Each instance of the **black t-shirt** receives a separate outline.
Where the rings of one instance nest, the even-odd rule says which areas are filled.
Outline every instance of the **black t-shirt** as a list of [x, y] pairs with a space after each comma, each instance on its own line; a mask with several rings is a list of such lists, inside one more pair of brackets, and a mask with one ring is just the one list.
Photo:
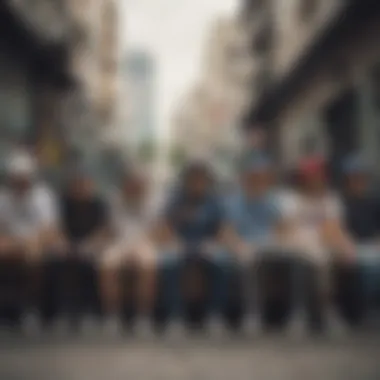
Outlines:
[[380, 235], [380, 202], [375, 197], [368, 195], [369, 196], [357, 197], [347, 196], [345, 199], [346, 225], [353, 238], [360, 242], [372, 239]]
[[108, 214], [106, 204], [102, 199], [95, 197], [84, 200], [78, 200], [66, 195], [61, 199], [62, 222], [64, 231], [71, 242], [79, 242], [89, 237], [101, 228], [106, 226], [108, 221]]

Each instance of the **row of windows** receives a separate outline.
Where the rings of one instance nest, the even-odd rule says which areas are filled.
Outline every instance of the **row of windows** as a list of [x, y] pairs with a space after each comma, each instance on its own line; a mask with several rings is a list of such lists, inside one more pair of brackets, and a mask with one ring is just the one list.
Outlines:
[[[303, 21], [309, 21], [316, 13], [318, 9], [319, 4], [321, 0], [298, 0], [298, 4], [299, 4], [298, 8], [299, 18]], [[270, 9], [272, 3], [277, 0], [248, 0], [248, 3], [246, 7], [247, 13], [255, 15], [260, 14], [264, 11]]]

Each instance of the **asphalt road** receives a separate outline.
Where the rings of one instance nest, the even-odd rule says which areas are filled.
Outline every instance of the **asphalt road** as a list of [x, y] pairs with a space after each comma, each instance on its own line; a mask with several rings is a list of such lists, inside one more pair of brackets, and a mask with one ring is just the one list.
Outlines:
[[85, 380], [122, 379], [193, 380], [253, 380], [298, 380], [375, 380], [380, 379], [380, 334], [362, 334], [354, 336], [346, 336], [338, 338], [321, 338], [278, 336], [262, 336], [234, 338], [229, 336], [217, 337], [198, 337], [184, 335], [175, 338], [135, 337], [123, 337], [113, 338], [101, 336], [92, 336], [71, 338], [67, 336], [30, 338], [7, 336], [0, 339], [0, 380]]

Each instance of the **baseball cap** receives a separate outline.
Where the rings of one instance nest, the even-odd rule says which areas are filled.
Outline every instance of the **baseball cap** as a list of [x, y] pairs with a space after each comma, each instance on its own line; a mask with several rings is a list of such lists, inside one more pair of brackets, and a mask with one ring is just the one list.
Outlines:
[[271, 169], [273, 164], [272, 161], [267, 155], [263, 154], [257, 154], [259, 153], [251, 155], [243, 162], [242, 168], [242, 172], [245, 173], [254, 173], [266, 171]]
[[36, 174], [37, 170], [37, 166], [35, 160], [31, 155], [26, 152], [18, 152], [11, 154], [7, 161], [6, 166], [6, 173], [11, 176], [21, 176], [32, 177]]
[[320, 156], [312, 156], [314, 157], [309, 157], [301, 159], [298, 165], [297, 169], [298, 173], [302, 176], [310, 176], [324, 174], [326, 169], [326, 162], [324, 157]]
[[356, 154], [350, 156], [345, 159], [342, 166], [343, 174], [347, 175], [360, 174], [368, 174], [370, 170], [370, 166], [365, 158], [360, 155]]

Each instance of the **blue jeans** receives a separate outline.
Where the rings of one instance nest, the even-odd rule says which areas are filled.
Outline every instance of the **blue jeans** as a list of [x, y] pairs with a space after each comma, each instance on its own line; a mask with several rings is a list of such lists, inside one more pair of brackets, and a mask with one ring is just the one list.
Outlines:
[[363, 289], [365, 300], [367, 307], [380, 307], [380, 251], [377, 247], [369, 245], [358, 245], [358, 263], [361, 276], [362, 280]]
[[[166, 253], [162, 253], [159, 265], [159, 270], [161, 281], [162, 298], [160, 302], [164, 302], [164, 307], [174, 316], [181, 316], [183, 309], [183, 301], [181, 293], [180, 284], [182, 270], [185, 264], [185, 259], [183, 256]], [[222, 313], [226, 304], [228, 293], [229, 279], [234, 270], [237, 270], [238, 266], [234, 263], [233, 256], [222, 250], [209, 257], [209, 261], [211, 272], [211, 297], [209, 307], [209, 312], [214, 313]]]

